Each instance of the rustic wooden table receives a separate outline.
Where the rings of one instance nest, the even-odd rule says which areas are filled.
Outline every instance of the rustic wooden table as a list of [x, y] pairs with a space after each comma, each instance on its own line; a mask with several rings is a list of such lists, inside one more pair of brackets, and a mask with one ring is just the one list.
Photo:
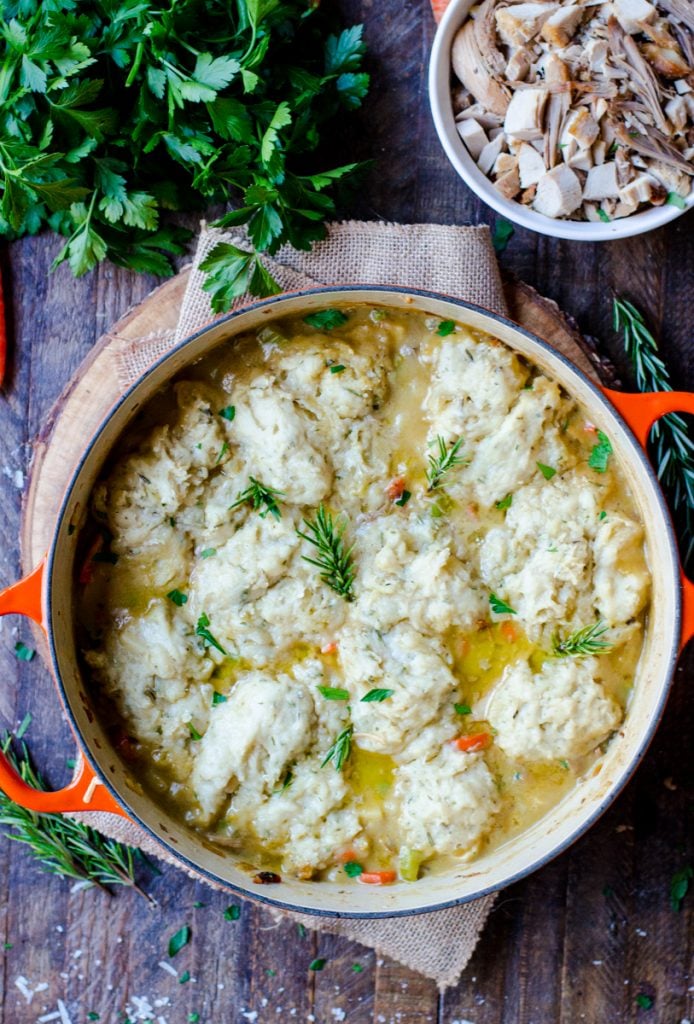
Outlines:
[[[635, 1021], [682, 1024], [693, 1016], [691, 893], [679, 914], [669, 907], [670, 878], [693, 860], [686, 775], [693, 741], [691, 687], [694, 649], [681, 660], [665, 717], [649, 753], [625, 791], [592, 831], [555, 862], [501, 895], [473, 958], [458, 985], [441, 996], [433, 983], [346, 940], [300, 932], [259, 909], [246, 908], [238, 921], [224, 920], [229, 900], [170, 868], [148, 885], [160, 904], [154, 909], [126, 890], [112, 899], [94, 890], [72, 892], [70, 884], [41, 873], [22, 847], [0, 839], [0, 1019], [8, 1024], [34, 1024], [37, 1020], [125, 1022], [151, 1020], [173, 1024], [228, 1024], [281, 1021], [478, 1024], [620, 1024]], [[1, 527], [0, 584], [17, 579], [20, 501], [32, 443], [51, 405], [97, 337], [156, 282], [108, 267], [75, 282], [64, 265], [53, 275], [48, 271], [59, 244], [42, 236], [10, 245], [3, 253], [14, 350], [0, 407]], [[493, 215], [459, 181], [437, 143], [426, 102], [426, 71], [433, 26], [427, 0], [343, 0], [346, 16], [365, 22], [374, 75], [372, 92], [352, 141], [376, 163], [352, 215], [408, 222], [493, 223]], [[596, 336], [629, 381], [609, 320], [612, 290], [637, 301], [656, 329], [677, 386], [694, 388], [691, 294], [694, 239], [691, 214], [646, 237], [597, 246], [557, 242], [517, 229], [501, 262], [575, 316], [584, 331]], [[0, 727], [16, 727], [28, 712], [33, 716], [26, 738], [53, 785], [66, 780], [72, 743], [43, 664], [18, 662], [12, 653], [16, 639], [30, 639], [24, 622], [0, 620]], [[194, 941], [174, 961], [179, 973], [189, 970], [192, 980], [184, 985], [162, 968], [169, 936], [188, 922]], [[322, 972], [308, 970], [314, 957], [326, 958]], [[651, 1010], [638, 1005], [638, 994], [653, 998]], [[21, 987], [35, 992], [30, 1001], [19, 991]]]

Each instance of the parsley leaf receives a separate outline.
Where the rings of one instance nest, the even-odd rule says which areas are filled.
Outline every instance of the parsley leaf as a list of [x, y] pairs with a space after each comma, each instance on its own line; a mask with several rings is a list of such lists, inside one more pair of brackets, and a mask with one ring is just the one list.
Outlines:
[[345, 689], [321, 685], [316, 688], [326, 700], [343, 701], [347, 701], [350, 697], [349, 691]]
[[189, 925], [185, 925], [169, 938], [168, 949], [168, 953], [169, 957], [173, 957], [190, 942], [192, 933]]
[[670, 887], [670, 905], [673, 910], [679, 912], [682, 906], [682, 903], [689, 889], [690, 882], [694, 876], [694, 872], [691, 866], [687, 865], [686, 867], [672, 876]]
[[342, 184], [357, 176], [361, 165], [321, 166], [323, 128], [344, 111], [359, 107], [368, 88], [361, 25], [334, 34], [334, 13], [300, 0], [243, 0], [230, 4], [209, 4], [201, 0], [179, 0], [166, 10], [152, 0], [23, 2], [6, 10], [0, 40], [3, 73], [0, 178], [0, 235], [10, 239], [49, 227], [65, 239], [54, 265], [67, 261], [76, 276], [86, 273], [103, 260], [138, 271], [164, 275], [173, 272], [172, 257], [183, 253], [190, 231], [161, 221], [168, 211], [197, 210], [212, 203], [234, 204], [221, 224], [246, 224], [251, 249], [240, 256], [231, 245], [213, 250], [205, 284], [215, 311], [224, 310], [247, 289], [258, 295], [276, 292], [278, 287], [259, 261], [260, 252], [274, 253], [286, 241], [304, 250], [325, 235], [324, 222], [335, 214]]
[[347, 861], [344, 865], [344, 870], [348, 877], [357, 877], [362, 874], [363, 870], [362, 865], [355, 861]]
[[467, 715], [471, 713], [472, 709], [468, 704], [463, 704], [455, 703], [454, 708], [457, 714], [462, 715]]
[[557, 470], [553, 468], [538, 461], [536, 464], [543, 476], [547, 480], [551, 480], [556, 474]]
[[188, 596], [184, 593], [177, 589], [174, 589], [166, 594], [167, 598], [180, 608], [188, 602]]
[[375, 702], [380, 703], [392, 696], [395, 691], [391, 689], [381, 688], [375, 688], [370, 690], [361, 698], [361, 702]]
[[436, 334], [442, 337], [446, 337], [455, 332], [456, 323], [452, 320], [444, 320], [439, 323], [436, 332]]
[[315, 971], [319, 971], [323, 969], [326, 963], [326, 958], [315, 958], [309, 965], [309, 970]]
[[219, 415], [226, 420], [230, 422], [234, 420], [235, 416], [235, 408], [233, 405], [229, 405], [224, 408], [219, 410]]
[[505, 602], [492, 592], [489, 596], [489, 602], [492, 612], [496, 614], [510, 614], [514, 615], [518, 613]]
[[36, 651], [20, 641], [15, 643], [14, 652], [18, 660], [30, 662], [35, 657]]
[[495, 223], [492, 235], [492, 244], [497, 254], [503, 253], [515, 231], [513, 224], [507, 220], [503, 219], [498, 219]]
[[223, 655], [228, 656], [226, 651], [219, 642], [212, 634], [209, 629], [210, 621], [207, 615], [203, 612], [199, 618], [196, 625], [195, 634], [203, 640], [205, 647], [213, 647], [219, 651]]
[[332, 330], [343, 325], [347, 322], [348, 318], [342, 311], [335, 309], [324, 309], [308, 315], [304, 318], [304, 322], [317, 329], [326, 330]]
[[505, 510], [512, 506], [513, 495], [510, 493], [503, 498], [495, 503], [495, 508], [499, 510]]
[[589, 467], [600, 473], [606, 473], [608, 466], [609, 458], [613, 451], [611, 443], [609, 439], [602, 431], [597, 430], [598, 442], [592, 449], [588, 462]]
[[394, 501], [395, 506], [404, 507], [411, 498], [411, 492], [405, 489], [402, 493], [401, 496]]
[[241, 908], [237, 904], [233, 904], [226, 908], [223, 914], [224, 919], [228, 921], [235, 921], [239, 919], [241, 914]]

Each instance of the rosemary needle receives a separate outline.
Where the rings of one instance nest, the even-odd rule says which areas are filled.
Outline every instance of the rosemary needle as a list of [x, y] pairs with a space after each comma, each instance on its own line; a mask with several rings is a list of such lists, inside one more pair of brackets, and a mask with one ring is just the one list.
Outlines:
[[[650, 435], [659, 480], [669, 492], [672, 509], [681, 526], [681, 539], [685, 571], [692, 568], [694, 557], [694, 442], [687, 423], [678, 413], [671, 413], [664, 416], [654, 424]], [[615, 331], [622, 330], [625, 351], [631, 362], [639, 391], [671, 391], [670, 374], [659, 354], [656, 340], [649, 330], [641, 313], [634, 305], [626, 300], [615, 297], [613, 304], [613, 321]]]
[[464, 439], [460, 438], [449, 449], [445, 440], [440, 434], [436, 437], [437, 454], [428, 456], [429, 467], [427, 473], [428, 490], [431, 491], [439, 487], [443, 476], [451, 469], [458, 465], [462, 465], [466, 462], [458, 453]]
[[[142, 860], [154, 867], [141, 851], [103, 836], [91, 827], [55, 813], [38, 813], [21, 807], [0, 790], [0, 824], [12, 829], [4, 833], [9, 839], [24, 844], [47, 872], [84, 883], [87, 887], [96, 886], [108, 892], [111, 886], [122, 885], [133, 889], [154, 905], [156, 901], [139, 886], [135, 879], [136, 860]], [[24, 780], [35, 789], [46, 790], [42, 776], [33, 768], [25, 743], [21, 743], [21, 757], [17, 756], [11, 746], [12, 736], [6, 732], [2, 738], [1, 750]]]
[[332, 516], [321, 503], [314, 520], [304, 520], [308, 533], [297, 530], [298, 536], [307, 541], [317, 549], [319, 557], [302, 556], [304, 560], [320, 569], [320, 578], [332, 589], [350, 602], [354, 600], [353, 584], [355, 575], [352, 558], [353, 546], [346, 547], [343, 538], [345, 527], [344, 521], [337, 526]]
[[553, 652], [556, 657], [579, 657], [602, 654], [611, 649], [612, 644], [603, 638], [608, 628], [604, 622], [599, 621], [591, 625], [579, 629], [562, 640], [557, 636], [553, 637], [552, 644]]

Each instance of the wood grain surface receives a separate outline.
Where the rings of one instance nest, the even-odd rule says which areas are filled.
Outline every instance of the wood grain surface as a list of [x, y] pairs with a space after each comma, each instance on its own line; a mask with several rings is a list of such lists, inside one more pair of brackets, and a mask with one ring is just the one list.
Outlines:
[[[169, 869], [148, 885], [160, 903], [154, 910], [128, 891], [111, 898], [44, 875], [19, 845], [0, 840], [0, 1019], [5, 1024], [31, 1024], [59, 1010], [59, 999], [71, 1024], [88, 1022], [90, 1013], [111, 1024], [129, 1019], [184, 1024], [197, 1013], [201, 1024], [268, 1024], [272, 1021], [365, 1024], [677, 1024], [692, 1019], [692, 895], [677, 914], [669, 905], [670, 878], [694, 858], [691, 830], [692, 651], [681, 660], [663, 722], [643, 763], [617, 801], [586, 837], [546, 868], [502, 894], [471, 963], [458, 985], [441, 996], [430, 982], [343, 939], [299, 933], [293, 925], [277, 925], [267, 912], [253, 907], [236, 922], [223, 919], [229, 900]], [[42, 432], [49, 409], [98, 337], [157, 283], [107, 266], [77, 282], [65, 267], [48, 273], [60, 242], [41, 236], [4, 247], [2, 258], [13, 348], [0, 411], [0, 468], [2, 475], [0, 584], [10, 583], [19, 573], [20, 503], [33, 440]], [[371, 98], [352, 128], [334, 141], [332, 159], [344, 163], [355, 151], [376, 161], [349, 215], [413, 222], [493, 223], [493, 215], [461, 184], [438, 146], [427, 107], [425, 77], [433, 24], [426, 0], [346, 0], [340, 5], [348, 17], [365, 20], [374, 80]], [[501, 259], [502, 265], [557, 302], [614, 362], [625, 383], [630, 375], [610, 326], [612, 291], [629, 297], [643, 309], [655, 329], [677, 386], [694, 388], [691, 300], [694, 236], [690, 214], [649, 236], [601, 245], [556, 242], [518, 229]], [[29, 711], [33, 717], [26, 738], [50, 781], [57, 786], [69, 776], [70, 740], [47, 675], [39, 661], [18, 662], [12, 653], [16, 639], [30, 639], [26, 623], [7, 617], [0, 621], [0, 726], [16, 727]], [[189, 970], [192, 980], [184, 985], [162, 968], [169, 936], [187, 922], [194, 940], [171, 962], [180, 975]], [[21, 976], [32, 990], [45, 985], [28, 1003], [15, 983]], [[308, 970], [314, 956], [327, 960], [322, 971]], [[637, 1005], [639, 994], [653, 998], [651, 1010]]]

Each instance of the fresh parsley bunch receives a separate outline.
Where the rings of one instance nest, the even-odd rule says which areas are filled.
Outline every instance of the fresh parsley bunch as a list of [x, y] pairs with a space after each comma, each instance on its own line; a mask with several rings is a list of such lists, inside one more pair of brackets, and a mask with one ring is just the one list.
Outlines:
[[35, 233], [47, 225], [67, 239], [55, 265], [67, 260], [77, 277], [107, 258], [120, 266], [161, 275], [172, 273], [170, 257], [181, 252], [190, 233], [161, 221], [163, 211], [189, 210], [228, 200], [238, 207], [219, 221], [224, 226], [246, 224], [253, 252], [219, 244], [205, 261], [213, 309], [222, 310], [247, 289], [259, 295], [277, 292], [277, 286], [258, 260], [258, 252], [274, 253], [285, 241], [305, 250], [325, 234], [324, 219], [334, 212], [337, 187], [357, 170], [357, 164], [317, 171], [321, 127], [340, 111], [359, 107], [370, 82], [361, 65], [364, 51], [360, 25], [332, 35], [329, 15], [310, 0], [21, 0], [2, 3], [0, 89], [0, 234], [12, 238]]

